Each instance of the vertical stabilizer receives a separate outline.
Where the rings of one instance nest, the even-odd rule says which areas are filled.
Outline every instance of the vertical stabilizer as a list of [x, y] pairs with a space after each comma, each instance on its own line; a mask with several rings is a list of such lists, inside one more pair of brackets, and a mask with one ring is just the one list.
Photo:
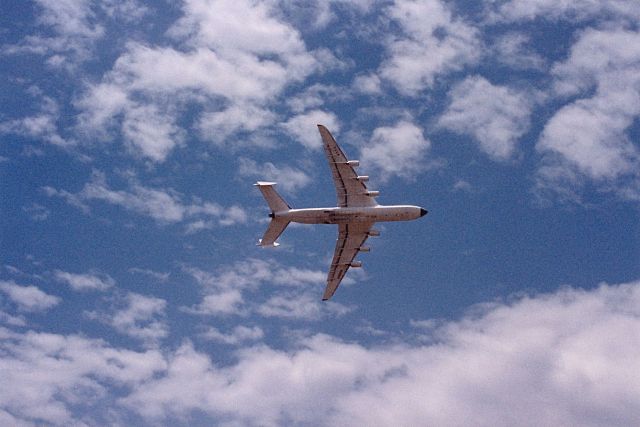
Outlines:
[[259, 188], [268, 204], [272, 212], [272, 213], [284, 211], [291, 209], [290, 207], [284, 200], [276, 191], [274, 187], [277, 184], [273, 182], [263, 182], [259, 181], [254, 185]]

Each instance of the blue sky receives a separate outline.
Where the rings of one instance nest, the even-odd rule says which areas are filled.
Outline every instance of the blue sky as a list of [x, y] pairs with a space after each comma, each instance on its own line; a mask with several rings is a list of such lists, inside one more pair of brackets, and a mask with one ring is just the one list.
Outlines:
[[[5, 425], [556, 425], [632, 425], [640, 415], [640, 307], [640, 10], [635, 0], [525, 1], [312, 1], [186, 0], [182, 2], [40, 0], [8, 3], [0, 19], [0, 201], [1, 216], [0, 255], [0, 424]], [[258, 179], [277, 181], [281, 193], [293, 207], [333, 206], [336, 197], [315, 124], [324, 123], [380, 194], [379, 203], [424, 205], [430, 214], [416, 222], [378, 225], [382, 236], [368, 240], [373, 251], [359, 256], [365, 268], [350, 272], [331, 302], [322, 303], [321, 296], [337, 233], [335, 226], [289, 226], [275, 251], [254, 246], [266, 227], [268, 208], [252, 184]]]

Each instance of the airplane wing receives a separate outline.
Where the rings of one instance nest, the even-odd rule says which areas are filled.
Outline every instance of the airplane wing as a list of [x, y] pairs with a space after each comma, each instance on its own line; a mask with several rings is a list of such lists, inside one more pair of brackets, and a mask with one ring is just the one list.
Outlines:
[[353, 223], [339, 224], [339, 232], [335, 250], [329, 273], [328, 272], [327, 283], [323, 297], [323, 302], [332, 297], [353, 261], [355, 257], [368, 237], [374, 222], [367, 222], [365, 223]]
[[359, 177], [355, 171], [353, 165], [357, 166], [357, 161], [349, 162], [344, 153], [338, 145], [329, 131], [323, 125], [317, 125], [322, 138], [324, 150], [328, 160], [336, 189], [337, 197], [337, 203], [339, 207], [365, 207], [378, 205], [373, 198], [379, 193], [369, 191], [364, 182], [368, 177]]

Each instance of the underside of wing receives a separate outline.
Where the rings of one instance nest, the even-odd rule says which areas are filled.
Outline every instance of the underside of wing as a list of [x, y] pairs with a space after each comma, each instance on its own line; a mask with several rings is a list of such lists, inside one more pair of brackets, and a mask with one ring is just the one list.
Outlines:
[[367, 223], [355, 223], [339, 224], [339, 232], [335, 250], [330, 269], [328, 275], [326, 288], [323, 296], [323, 300], [327, 300], [332, 297], [348, 270], [352, 266], [360, 266], [360, 264], [355, 264], [353, 260], [360, 251], [364, 249], [362, 246], [368, 237], [373, 223], [369, 222]]
[[340, 207], [356, 207], [377, 206], [374, 197], [379, 193], [367, 190], [365, 183], [368, 178], [367, 176], [358, 176], [353, 167], [358, 165], [358, 161], [349, 161], [329, 131], [323, 125], [318, 125], [319, 130], [322, 138], [324, 150], [328, 160], [335, 186], [337, 195], [337, 205]]

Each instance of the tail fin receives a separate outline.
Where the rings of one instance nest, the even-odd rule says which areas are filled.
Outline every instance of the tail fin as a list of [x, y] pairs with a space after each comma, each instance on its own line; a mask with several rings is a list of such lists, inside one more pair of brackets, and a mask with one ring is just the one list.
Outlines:
[[273, 218], [270, 223], [262, 239], [258, 240], [258, 245], [263, 247], [270, 246], [274, 246], [274, 247], [279, 245], [276, 241], [288, 225], [289, 221], [284, 220], [276, 218]]
[[282, 233], [290, 222], [276, 217], [274, 213], [290, 210], [291, 208], [276, 191], [273, 187], [277, 184], [273, 182], [260, 182], [260, 181], [253, 185], [258, 186], [269, 206], [271, 210], [271, 214], [269, 215], [272, 219], [262, 239], [259, 240], [258, 245], [263, 247], [270, 246], [278, 246], [277, 239]]
[[269, 206], [272, 212], [273, 213], [277, 212], [284, 211], [291, 209], [290, 207], [284, 200], [276, 191], [273, 187], [277, 183], [271, 182], [262, 182], [258, 181], [254, 186], [258, 186]]

